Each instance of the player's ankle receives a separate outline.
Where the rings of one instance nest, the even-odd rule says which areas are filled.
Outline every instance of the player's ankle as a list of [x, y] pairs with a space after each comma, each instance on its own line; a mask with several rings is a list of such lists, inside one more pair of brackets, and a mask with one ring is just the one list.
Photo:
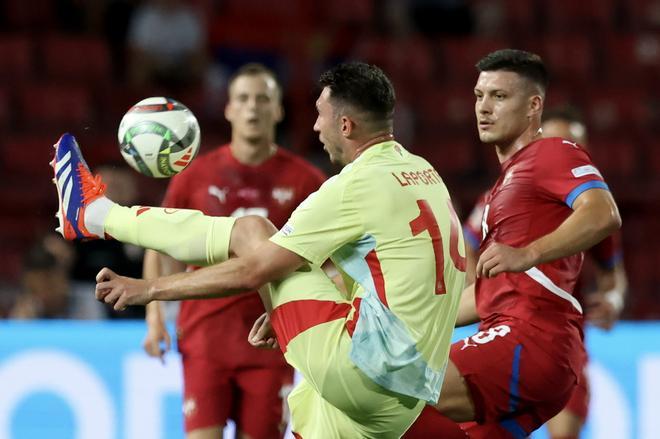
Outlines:
[[111, 209], [116, 203], [104, 196], [100, 196], [89, 204], [85, 210], [84, 217], [84, 223], [87, 230], [91, 233], [103, 239], [105, 235], [104, 224]]

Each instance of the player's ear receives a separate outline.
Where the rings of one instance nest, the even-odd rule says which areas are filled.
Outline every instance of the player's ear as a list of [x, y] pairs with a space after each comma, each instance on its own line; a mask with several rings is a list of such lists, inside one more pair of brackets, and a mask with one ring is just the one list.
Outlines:
[[528, 116], [531, 117], [535, 116], [540, 115], [543, 109], [543, 97], [539, 94], [535, 94], [530, 97], [529, 103], [529, 107]]
[[346, 116], [341, 116], [340, 121], [341, 125], [340, 128], [342, 136], [346, 138], [350, 137], [353, 132], [355, 128], [355, 123], [353, 120]]

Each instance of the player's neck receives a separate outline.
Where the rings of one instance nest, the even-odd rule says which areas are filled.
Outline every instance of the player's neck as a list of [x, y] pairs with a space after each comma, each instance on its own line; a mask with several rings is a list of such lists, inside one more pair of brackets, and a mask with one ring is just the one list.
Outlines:
[[230, 144], [230, 147], [232, 154], [236, 160], [242, 164], [250, 166], [256, 166], [264, 162], [274, 155], [278, 147], [269, 139], [256, 142], [250, 142], [244, 139], [239, 139], [233, 138]]
[[507, 143], [499, 144], [495, 144], [496, 151], [500, 164], [504, 163], [519, 151], [523, 149], [533, 142], [541, 138], [542, 134], [540, 127], [530, 126], [524, 133], [512, 141]]
[[382, 133], [373, 137], [362, 143], [356, 148], [352, 161], [358, 158], [364, 151], [373, 146], [377, 144], [385, 142], [394, 140], [394, 135], [391, 133]]

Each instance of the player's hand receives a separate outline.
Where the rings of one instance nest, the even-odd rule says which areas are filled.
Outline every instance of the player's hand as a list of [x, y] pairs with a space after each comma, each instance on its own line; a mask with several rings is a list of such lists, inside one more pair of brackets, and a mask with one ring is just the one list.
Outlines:
[[104, 268], [96, 275], [96, 282], [97, 282], [95, 294], [97, 300], [102, 301], [113, 306], [116, 311], [121, 311], [130, 305], [145, 305], [151, 301], [149, 292], [150, 282], [146, 280], [126, 277], [118, 275], [108, 268]]
[[171, 344], [170, 336], [164, 323], [160, 317], [158, 317], [147, 322], [147, 333], [143, 342], [143, 348], [148, 355], [152, 357], [158, 357], [164, 365], [164, 355], [170, 350]]
[[516, 248], [500, 243], [493, 243], [482, 252], [477, 263], [476, 270], [477, 277], [493, 277], [503, 272], [523, 272], [534, 266], [536, 258], [532, 250], [526, 247], [520, 248]]
[[594, 293], [586, 297], [586, 317], [589, 322], [596, 326], [606, 330], [610, 330], [618, 319], [621, 311], [617, 309], [611, 301], [606, 298], [606, 293], [599, 293]]
[[257, 348], [270, 349], [274, 349], [278, 347], [277, 339], [275, 337], [274, 332], [270, 323], [270, 319], [267, 313], [264, 313], [256, 320], [248, 336], [248, 342], [253, 346]]

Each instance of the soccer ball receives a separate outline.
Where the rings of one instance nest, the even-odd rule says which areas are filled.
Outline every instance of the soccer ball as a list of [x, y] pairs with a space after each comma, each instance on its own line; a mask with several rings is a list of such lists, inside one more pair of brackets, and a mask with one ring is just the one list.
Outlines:
[[139, 102], [129, 109], [120, 122], [118, 133], [120, 152], [129, 165], [139, 172], [150, 177], [163, 178], [168, 178], [180, 172], [191, 162], [198, 152], [200, 144], [200, 127], [194, 115], [186, 106], [175, 100], [163, 97], [150, 97]]

